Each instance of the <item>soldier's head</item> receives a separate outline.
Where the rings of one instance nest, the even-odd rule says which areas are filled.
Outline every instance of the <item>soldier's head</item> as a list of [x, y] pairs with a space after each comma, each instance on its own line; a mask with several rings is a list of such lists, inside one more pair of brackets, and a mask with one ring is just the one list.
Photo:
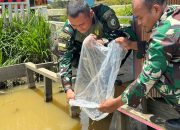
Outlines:
[[136, 18], [137, 18], [138, 24], [140, 24], [145, 28], [146, 32], [150, 32], [155, 24], [160, 18], [161, 17], [166, 6], [167, 0], [133, 0], [132, 3], [133, 9], [133, 13]]
[[92, 21], [94, 13], [93, 12], [88, 5], [84, 0], [70, 0], [67, 7], [67, 14], [69, 21], [74, 29], [75, 29], [82, 33], [86, 33], [90, 28], [92, 24]]

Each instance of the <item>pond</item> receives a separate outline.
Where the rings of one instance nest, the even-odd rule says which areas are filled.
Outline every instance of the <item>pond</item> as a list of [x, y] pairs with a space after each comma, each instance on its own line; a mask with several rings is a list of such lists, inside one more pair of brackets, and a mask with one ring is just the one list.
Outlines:
[[[0, 130], [80, 130], [81, 128], [80, 122], [78, 117], [76, 118], [71, 118], [69, 115], [68, 105], [66, 102], [66, 98], [64, 93], [59, 92], [60, 88], [58, 83], [53, 83], [53, 101], [48, 103], [44, 102], [44, 96], [43, 98], [44, 92], [43, 83], [39, 83], [41, 84], [36, 84], [36, 88], [34, 89], [28, 89], [27, 85], [15, 87], [4, 91], [6, 93], [0, 93], [0, 126]], [[90, 121], [90, 123], [89, 130], [108, 130], [109, 125], [110, 121], [111, 115], [106, 118], [98, 122], [96, 122]]]

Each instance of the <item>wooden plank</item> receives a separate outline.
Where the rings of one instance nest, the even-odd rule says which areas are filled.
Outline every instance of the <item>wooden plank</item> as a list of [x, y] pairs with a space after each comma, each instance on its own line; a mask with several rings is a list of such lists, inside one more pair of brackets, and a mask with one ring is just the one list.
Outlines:
[[24, 64], [19, 64], [17, 65], [9, 66], [0, 68], [0, 82], [8, 80], [22, 77], [26, 76], [26, 69]]
[[44, 91], [44, 99], [47, 103], [48, 102], [52, 101], [52, 80], [57, 81], [55, 82], [60, 82], [59, 77], [58, 79], [57, 74], [44, 68], [39, 68], [39, 69], [36, 67], [46, 67], [48, 66], [49, 68], [49, 65], [54, 65], [54, 63], [52, 62], [47, 63], [39, 64], [36, 65], [30, 62], [26, 63], [25, 64], [26, 68], [27, 66], [28, 77], [29, 85], [30, 87], [34, 85], [35, 85], [33, 77], [33, 71], [40, 74], [44, 76], [44, 86], [45, 84]]
[[11, 22], [12, 18], [12, 5], [10, 3], [8, 6], [8, 13], [9, 19]]
[[44, 91], [45, 95], [44, 96], [45, 102], [49, 102], [52, 101], [53, 97], [52, 96], [52, 80], [46, 77], [45, 76], [44, 82], [45, 88], [44, 86]]
[[30, 69], [36, 72], [35, 70], [37, 70], [36, 65], [31, 62], [27, 62], [29, 63], [25, 63], [25, 66]]
[[38, 69], [40, 74], [44, 75], [44, 76], [49, 78], [57, 82], [61, 82], [60, 81], [56, 73], [48, 70], [44, 68], [40, 68]]
[[66, 9], [48, 9], [47, 11], [47, 15], [51, 17], [52, 16], [65, 16], [66, 14]]
[[26, 70], [27, 76], [28, 87], [31, 88], [35, 88], [35, 83], [34, 76], [34, 72], [31, 70], [27, 68]]
[[24, 21], [24, 4], [21, 3], [20, 6], [20, 11], [21, 17]]
[[127, 19], [132, 20], [133, 18], [133, 16], [117, 16], [118, 19]]
[[14, 6], [14, 10], [16, 19], [18, 18], [18, 4], [15, 4]]
[[40, 68], [48, 68], [54, 66], [56, 66], [58, 64], [54, 62], [45, 62], [47, 63], [35, 64], [35, 66], [37, 69]]
[[142, 123], [147, 125], [157, 130], [165, 130], [165, 128], [150, 121], [150, 117], [154, 116], [152, 115], [154, 114], [145, 114], [141, 113], [130, 107], [126, 105], [121, 106], [123, 107], [118, 108], [118, 112], [119, 111], [124, 114], [136, 120], [141, 122]]
[[3, 4], [2, 7], [2, 16], [5, 15], [5, 4]]
[[33, 71], [38, 73], [46, 77], [48, 77], [48, 78], [53, 80], [57, 82], [61, 82], [60, 81], [56, 73], [48, 70], [44, 68], [41, 68], [37, 69], [35, 64], [34, 64], [30, 62], [26, 63], [25, 62], [25, 66], [30, 69], [33, 70]]
[[30, 11], [30, 7], [29, 0], [27, 0], [27, 3], [25, 7], [26, 7], [26, 12], [27, 10], [26, 14], [28, 15], [29, 18]]

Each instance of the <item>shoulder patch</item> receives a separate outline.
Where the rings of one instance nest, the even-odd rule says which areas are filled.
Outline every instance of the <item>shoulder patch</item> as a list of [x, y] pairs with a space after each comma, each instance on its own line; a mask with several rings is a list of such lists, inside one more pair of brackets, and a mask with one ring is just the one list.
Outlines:
[[108, 18], [107, 23], [108, 27], [111, 29], [118, 29], [120, 27], [119, 22], [116, 16], [114, 15], [112, 15], [112, 16]]
[[66, 24], [59, 33], [60, 34], [58, 34], [60, 39], [67, 40], [68, 40], [72, 37], [74, 32], [71, 26], [67, 24]]
[[120, 27], [118, 19], [115, 14], [113, 10], [110, 9], [104, 13], [103, 17], [105, 21], [106, 21], [109, 28], [112, 29], [118, 29]]
[[74, 31], [70, 24], [67, 23], [67, 25], [66, 23], [62, 30], [63, 32], [69, 34], [71, 36], [73, 36], [74, 32]]
[[64, 40], [68, 40], [72, 37], [71, 36], [70, 34], [63, 31], [62, 30], [59, 34], [59, 38]]

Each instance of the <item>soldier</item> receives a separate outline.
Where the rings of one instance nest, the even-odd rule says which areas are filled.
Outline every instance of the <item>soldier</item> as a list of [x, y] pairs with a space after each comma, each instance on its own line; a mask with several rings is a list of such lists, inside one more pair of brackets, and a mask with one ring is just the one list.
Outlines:
[[161, 93], [165, 100], [176, 109], [180, 114], [180, 107], [178, 107], [180, 103], [180, 8], [173, 6], [167, 6], [167, 0], [133, 0], [133, 13], [136, 18], [139, 24], [140, 24], [145, 28], [147, 32], [152, 32], [150, 39], [148, 43], [138, 42], [132, 42], [122, 37], [117, 38], [115, 41], [122, 45], [128, 49], [132, 49], [137, 50], [145, 56], [145, 60], [142, 71], [134, 82], [128, 86], [126, 90], [117, 98], [112, 98], [107, 100], [101, 104], [99, 109], [103, 112], [112, 112], [122, 105], [127, 104], [132, 107], [137, 107], [143, 97], [147, 95], [149, 91], [154, 87], [157, 91]]
[[74, 93], [72, 89], [72, 66], [76, 67], [77, 68], [79, 60], [80, 53], [83, 40], [90, 34], [95, 34], [97, 39], [106, 38], [106, 40], [104, 40], [100, 41], [104, 44], [104, 42], [110, 41], [120, 36], [126, 36], [130, 34], [131, 38], [135, 38], [135, 36], [130, 28], [126, 28], [125, 30], [121, 30], [120, 27], [119, 22], [113, 10], [107, 6], [103, 5], [102, 4], [91, 8], [88, 5], [84, 0], [71, 0], [68, 4], [67, 8], [67, 12], [68, 20], [65, 24], [62, 30], [58, 33], [58, 37], [59, 37], [53, 49], [54, 54], [58, 56], [62, 55], [62, 57], [60, 61], [60, 71], [59, 75], [61, 78], [62, 84], [66, 93], [67, 99], [74, 99]]

